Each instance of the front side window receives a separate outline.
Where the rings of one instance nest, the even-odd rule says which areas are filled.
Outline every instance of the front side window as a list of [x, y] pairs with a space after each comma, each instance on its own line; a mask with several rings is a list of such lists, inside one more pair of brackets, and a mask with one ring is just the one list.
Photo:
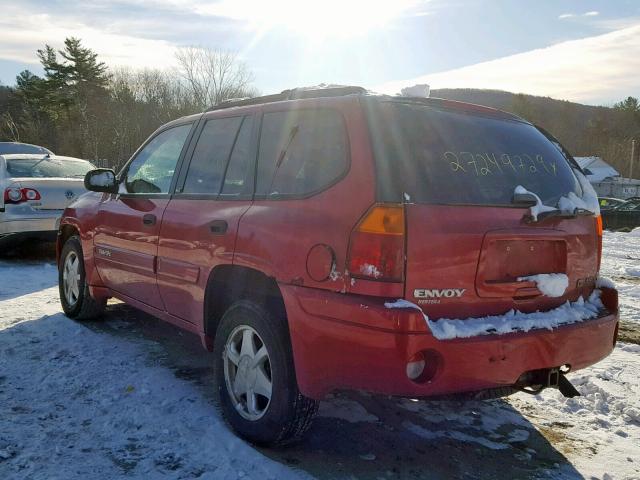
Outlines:
[[294, 196], [307, 195], [327, 187], [344, 173], [348, 166], [348, 142], [343, 118], [339, 112], [327, 109], [297, 110], [267, 113], [263, 116], [258, 163], [258, 174], [256, 194], [271, 196], [285, 195]]
[[154, 193], [159, 194], [168, 193], [178, 160], [192, 125], [188, 124], [168, 129], [154, 137], [136, 156], [129, 166], [124, 181], [125, 188], [128, 193]]

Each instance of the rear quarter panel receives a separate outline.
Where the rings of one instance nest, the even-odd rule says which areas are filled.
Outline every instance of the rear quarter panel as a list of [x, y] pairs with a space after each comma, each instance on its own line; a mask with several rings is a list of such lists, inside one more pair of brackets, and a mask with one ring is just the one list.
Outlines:
[[[344, 117], [350, 149], [350, 167], [345, 176], [338, 182], [324, 191], [307, 198], [283, 200], [256, 200], [242, 218], [239, 227], [233, 263], [262, 271], [279, 282], [339, 291], [345, 291], [348, 280], [346, 276], [346, 258], [350, 233], [359, 219], [374, 202], [374, 177], [372, 155], [366, 123], [357, 98], [338, 98], [297, 102], [294, 107], [277, 104], [264, 106], [262, 112], [281, 111], [288, 108], [333, 108], [341, 112]], [[318, 245], [327, 247], [334, 255], [335, 267], [328, 279], [313, 279], [307, 268], [307, 259], [313, 247]]]

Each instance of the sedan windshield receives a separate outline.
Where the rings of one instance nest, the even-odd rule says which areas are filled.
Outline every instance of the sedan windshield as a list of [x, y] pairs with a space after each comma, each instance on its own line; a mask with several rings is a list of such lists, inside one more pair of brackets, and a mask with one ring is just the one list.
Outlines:
[[63, 160], [52, 158], [37, 159], [32, 158], [30, 159], [11, 159], [7, 160], [7, 170], [11, 177], [65, 178], [74, 177], [83, 177], [90, 170], [95, 168], [91, 163], [83, 160]]

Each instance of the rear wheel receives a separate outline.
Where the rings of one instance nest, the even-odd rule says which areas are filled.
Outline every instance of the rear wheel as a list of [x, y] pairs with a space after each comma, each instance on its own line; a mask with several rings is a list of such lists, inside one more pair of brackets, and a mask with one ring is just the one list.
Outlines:
[[79, 237], [74, 235], [67, 240], [64, 245], [61, 254], [59, 268], [59, 291], [62, 307], [65, 314], [72, 319], [82, 320], [86, 320], [98, 317], [103, 311], [106, 305], [106, 301], [99, 302], [90, 295], [89, 289], [86, 279], [81, 243]]
[[278, 318], [262, 306], [246, 299], [233, 304], [224, 314], [217, 331], [214, 345], [216, 386], [219, 405], [226, 420], [239, 435], [254, 443], [273, 446], [287, 444], [300, 439], [310, 426], [319, 406], [317, 402], [302, 395], [297, 385], [288, 332], [282, 318]]

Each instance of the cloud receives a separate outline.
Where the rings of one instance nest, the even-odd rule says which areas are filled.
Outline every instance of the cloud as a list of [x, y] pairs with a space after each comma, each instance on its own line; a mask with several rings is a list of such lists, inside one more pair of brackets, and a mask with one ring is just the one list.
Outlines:
[[224, 49], [234, 34], [238, 34], [237, 24], [234, 20], [223, 18], [202, 17], [189, 9], [185, 0], [95, 0], [91, 2], [80, 0], [67, 0], [55, 3], [44, 0], [23, 0], [9, 5], [2, 5], [0, 19], [0, 60], [13, 61], [33, 69], [39, 63], [35, 52], [47, 43], [56, 48], [61, 48], [66, 37], [72, 36], [80, 38], [84, 45], [98, 53], [99, 59], [111, 66], [125, 66], [139, 68], [167, 68], [175, 65], [174, 53], [176, 46], [188, 44], [214, 44]]
[[565, 13], [558, 16], [558, 19], [565, 19], [579, 17], [592, 17], [597, 16], [601, 13], [597, 11], [589, 11], [581, 14], [569, 13]]
[[324, 0], [319, 3], [315, 0], [222, 0], [215, 3], [198, 0], [191, 7], [197, 14], [220, 17], [241, 21], [256, 30], [276, 28], [283, 28], [307, 35], [337, 37], [350, 37], [367, 32], [374, 28], [384, 26], [393, 20], [408, 14], [425, 16], [429, 12], [423, 9], [429, 0], [395, 0], [391, 3], [387, 0]]
[[99, 59], [109, 64], [136, 67], [164, 67], [172, 65], [174, 47], [167, 41], [155, 39], [147, 39], [130, 35], [105, 31], [76, 20], [59, 21], [60, 19], [44, 13], [31, 14], [18, 7], [3, 7], [3, 14], [0, 18], [0, 58], [30, 64], [37, 63], [36, 50], [48, 44], [60, 49], [66, 37], [73, 36], [81, 38], [84, 45], [91, 48], [99, 54]]
[[401, 88], [416, 84], [427, 83], [433, 88], [478, 88], [507, 90], [595, 104], [611, 103], [629, 95], [637, 95], [640, 89], [640, 23], [630, 27], [600, 35], [577, 40], [566, 41], [551, 46], [443, 72], [425, 75], [409, 80], [390, 82], [373, 89], [379, 91], [389, 93], [399, 92]]

